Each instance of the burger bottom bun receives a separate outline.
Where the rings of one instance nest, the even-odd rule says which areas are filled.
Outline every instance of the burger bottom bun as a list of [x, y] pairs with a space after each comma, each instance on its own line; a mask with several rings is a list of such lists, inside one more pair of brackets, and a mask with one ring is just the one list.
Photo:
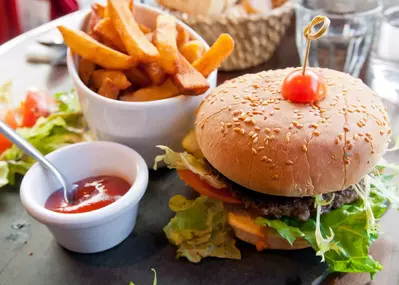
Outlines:
[[281, 237], [273, 228], [261, 226], [254, 223], [256, 216], [250, 213], [242, 207], [238, 206], [225, 205], [228, 212], [228, 222], [232, 227], [237, 238], [241, 240], [256, 246], [257, 250], [261, 251], [266, 249], [285, 250], [292, 250], [308, 248], [311, 245], [303, 238], [297, 238], [291, 247], [288, 241]]

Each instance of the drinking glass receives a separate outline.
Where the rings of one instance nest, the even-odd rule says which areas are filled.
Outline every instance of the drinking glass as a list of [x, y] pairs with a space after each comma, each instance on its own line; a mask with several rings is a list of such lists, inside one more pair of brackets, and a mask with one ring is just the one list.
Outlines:
[[329, 29], [321, 38], [312, 42], [309, 57], [309, 65], [313, 67], [324, 67], [341, 71], [351, 74], [353, 76], [358, 77], [364, 63], [369, 54], [380, 18], [382, 8], [381, 3], [377, 0], [338, 0], [334, 1], [326, 0], [298, 0], [296, 3], [296, 42], [302, 65], [304, 60], [306, 48], [306, 40], [303, 35], [303, 31], [307, 24], [317, 15], [323, 15], [328, 17], [331, 21]]
[[399, 49], [398, 45], [399, 33], [399, 0], [385, 0], [383, 3], [382, 21], [373, 47], [368, 66], [367, 79], [367, 84], [373, 89], [382, 97], [395, 104], [399, 104]]

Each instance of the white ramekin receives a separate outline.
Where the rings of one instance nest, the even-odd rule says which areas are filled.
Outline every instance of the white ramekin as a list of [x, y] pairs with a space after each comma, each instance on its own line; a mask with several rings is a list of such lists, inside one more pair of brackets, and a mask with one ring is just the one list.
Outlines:
[[108, 142], [88, 142], [76, 144], [57, 150], [46, 156], [72, 183], [88, 177], [100, 175], [117, 175], [132, 184], [128, 192], [117, 201], [103, 208], [91, 212], [75, 214], [64, 214], [51, 211], [44, 207], [45, 203], [50, 195], [61, 187], [53, 175], [36, 163], [26, 174], [21, 182], [20, 194], [23, 205], [30, 215], [39, 222], [47, 226], [59, 243], [69, 250], [81, 253], [91, 253], [103, 251], [115, 246], [124, 240], [132, 231], [136, 222], [138, 205], [146, 190], [148, 182], [148, 169], [142, 157], [132, 149], [116, 143]]
[[[193, 126], [195, 110], [207, 93], [197, 96], [179, 96], [158, 101], [144, 102], [126, 102], [109, 99], [99, 95], [88, 88], [80, 79], [77, 71], [78, 57], [73, 57], [68, 50], [67, 61], [68, 69], [78, 93], [83, 112], [90, 127], [94, 132], [99, 140], [118, 142], [133, 148], [139, 152], [144, 158], [149, 167], [153, 166], [155, 156], [161, 153], [155, 146], [160, 144], [168, 146], [176, 150], [180, 150], [182, 138]], [[152, 28], [155, 26], [157, 15], [166, 13], [155, 8], [142, 4], [135, 4], [135, 17], [138, 22]], [[177, 20], [178, 24], [184, 26], [194, 39], [200, 40], [206, 48], [210, 48], [206, 42], [195, 32], [181, 21]], [[217, 71], [214, 71], [209, 77], [210, 90], [217, 86]], [[83, 28], [88, 20], [86, 14], [79, 25]]]

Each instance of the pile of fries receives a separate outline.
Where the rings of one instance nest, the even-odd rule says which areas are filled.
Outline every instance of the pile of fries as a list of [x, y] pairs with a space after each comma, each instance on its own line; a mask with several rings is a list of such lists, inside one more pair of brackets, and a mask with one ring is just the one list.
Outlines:
[[107, 98], [125, 101], [147, 101], [158, 100], [173, 97], [181, 94], [188, 95], [201, 95], [209, 89], [209, 84], [206, 78], [221, 65], [234, 49], [234, 40], [227, 34], [222, 34], [208, 51], [200, 41], [191, 39], [187, 31], [181, 26], [177, 24], [174, 17], [167, 15], [159, 15], [156, 20], [156, 28], [153, 30], [136, 22], [134, 15], [134, 8], [133, 0], [108, 0], [107, 5], [93, 4], [91, 13], [86, 32], [78, 30], [72, 30], [64, 26], [58, 27], [63, 36], [65, 42], [73, 52], [80, 56], [78, 69], [80, 78], [90, 89]]

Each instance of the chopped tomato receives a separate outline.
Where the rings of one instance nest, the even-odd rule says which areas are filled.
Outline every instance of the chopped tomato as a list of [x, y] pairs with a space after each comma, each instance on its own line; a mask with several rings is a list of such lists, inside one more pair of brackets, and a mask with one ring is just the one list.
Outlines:
[[[14, 129], [18, 128], [18, 124], [15, 116], [15, 112], [12, 110], [8, 110], [4, 113], [3, 120], [8, 126], [9, 126]], [[4, 152], [7, 149], [12, 146], [12, 142], [9, 141], [4, 135], [0, 135], [0, 153]]]
[[48, 116], [50, 113], [50, 106], [53, 102], [50, 96], [42, 92], [28, 91], [27, 96], [23, 105], [22, 112], [22, 127], [32, 127], [36, 122], [38, 118]]
[[200, 176], [196, 174], [189, 170], [177, 170], [177, 172], [180, 177], [187, 185], [191, 187], [197, 192], [202, 195], [203, 195], [217, 199], [226, 203], [236, 204], [240, 204], [241, 201], [233, 197], [232, 193], [226, 188], [222, 189], [218, 189], [214, 188], [204, 181], [200, 179]]

